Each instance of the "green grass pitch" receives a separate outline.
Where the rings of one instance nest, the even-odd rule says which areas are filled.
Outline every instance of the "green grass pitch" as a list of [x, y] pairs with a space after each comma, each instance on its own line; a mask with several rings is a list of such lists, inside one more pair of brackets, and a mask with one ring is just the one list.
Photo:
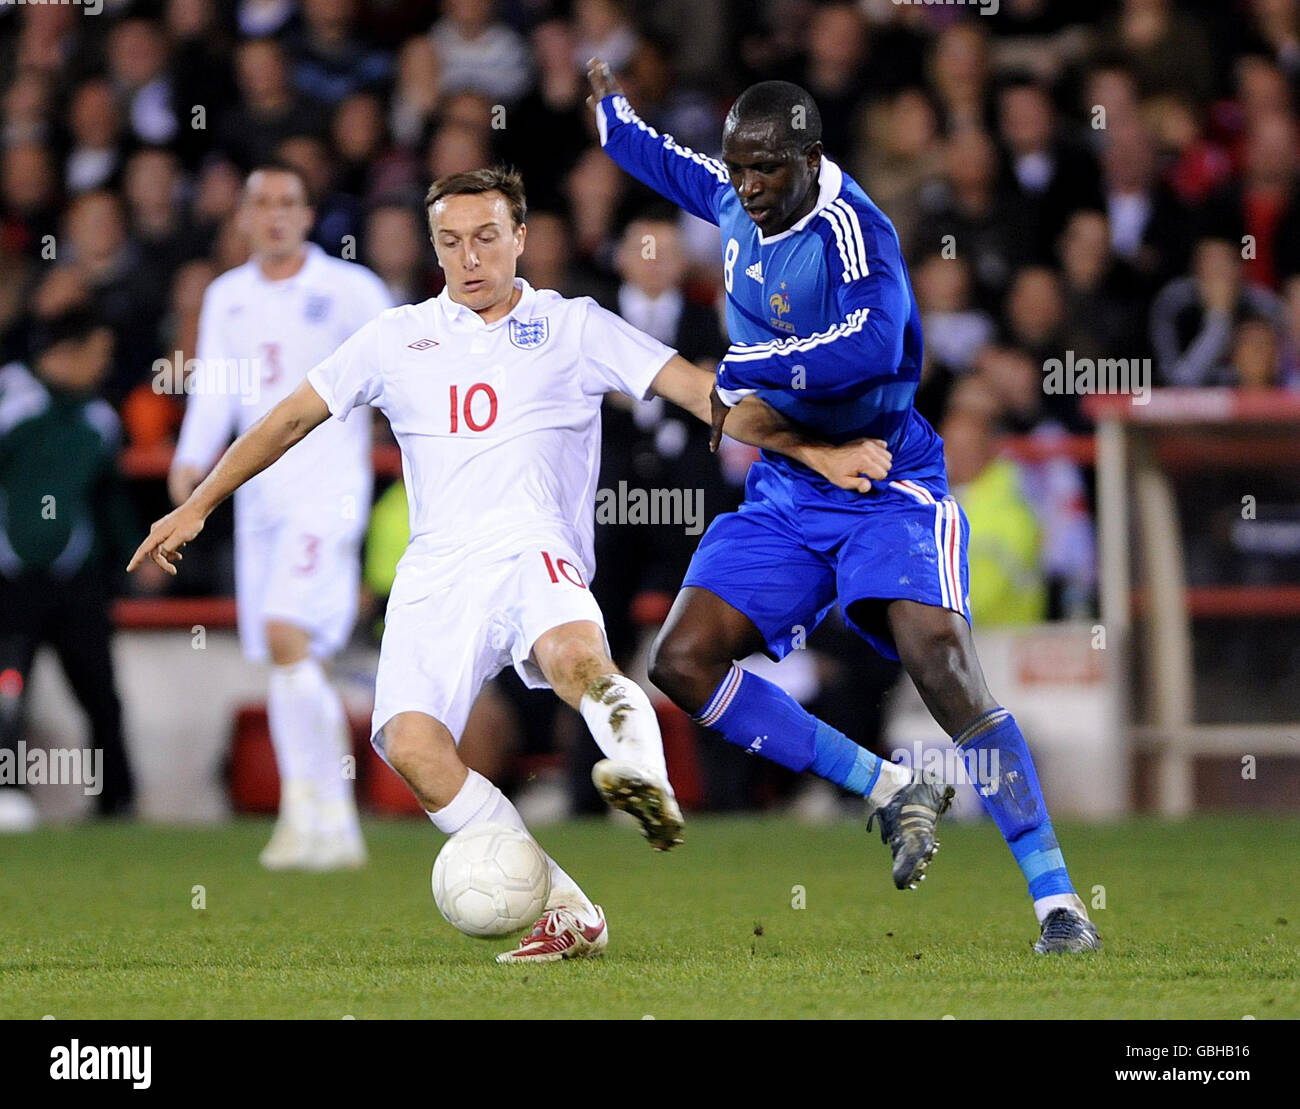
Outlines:
[[1075, 881], [1090, 903], [1104, 886], [1105, 908], [1092, 910], [1107, 948], [1098, 956], [1047, 960], [1029, 952], [1037, 932], [1018, 872], [991, 824], [942, 827], [943, 847], [920, 891], [899, 894], [889, 882], [887, 849], [852, 823], [811, 827], [776, 819], [690, 819], [686, 844], [669, 855], [653, 854], [627, 826], [594, 820], [541, 829], [540, 840], [606, 909], [612, 941], [605, 959], [528, 967], [498, 967], [491, 955], [513, 942], [463, 938], [437, 917], [428, 876], [441, 836], [422, 822], [368, 824], [371, 863], [363, 871], [329, 875], [268, 875], [256, 863], [270, 823], [247, 820], [212, 829], [85, 825], [0, 838], [0, 1018], [278, 1018], [517, 1017], [692, 1018], [815, 1017], [928, 1018], [1294, 1018], [1300, 1015], [1300, 819], [1254, 816], [1057, 826]]

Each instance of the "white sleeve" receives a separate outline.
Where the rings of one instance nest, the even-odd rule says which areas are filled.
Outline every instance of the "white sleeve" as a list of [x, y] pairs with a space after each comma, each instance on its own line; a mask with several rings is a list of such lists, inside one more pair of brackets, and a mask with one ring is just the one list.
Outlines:
[[307, 379], [326, 404], [332, 415], [344, 421], [352, 409], [363, 404], [381, 406], [383, 393], [381, 341], [382, 337], [381, 320], [377, 317], [367, 322], [325, 359], [308, 372]]
[[201, 307], [196, 355], [198, 366], [193, 372], [198, 376], [191, 393], [188, 384], [185, 412], [172, 465], [193, 465], [204, 471], [210, 469], [231, 439], [236, 425], [235, 405], [238, 398], [230, 387], [231, 375], [225, 373], [226, 353], [220, 336], [220, 313], [212, 286], [205, 293]]
[[581, 344], [584, 392], [595, 394], [621, 392], [637, 400], [647, 399], [654, 379], [676, 352], [653, 337], [635, 328], [617, 315], [601, 307], [593, 301], [588, 301], [582, 332]]

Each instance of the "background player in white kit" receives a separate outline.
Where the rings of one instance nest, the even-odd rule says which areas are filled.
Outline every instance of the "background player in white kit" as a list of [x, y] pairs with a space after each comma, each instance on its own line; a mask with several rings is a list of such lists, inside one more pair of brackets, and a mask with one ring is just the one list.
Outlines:
[[[514, 172], [481, 169], [436, 181], [427, 198], [431, 235], [448, 283], [440, 297], [383, 312], [309, 373], [307, 381], [236, 442], [186, 503], [155, 524], [127, 569], [149, 558], [168, 571], [216, 505], [332, 415], [345, 422], [355, 406], [371, 404], [384, 410], [399, 441], [411, 504], [411, 535], [389, 602], [376, 686], [372, 742], [415, 792], [437, 827], [449, 834], [485, 820], [525, 827], [514, 807], [494, 785], [461, 763], [455, 747], [475, 697], [485, 682], [511, 662], [528, 685], [550, 688], [582, 714], [605, 757], [592, 772], [606, 800], [638, 817], [651, 844], [663, 850], [680, 840], [681, 817], [667, 780], [659, 731], [649, 699], [610, 660], [600, 611], [589, 592], [602, 396], [617, 389], [639, 400], [658, 393], [708, 421], [713, 377], [586, 298], [569, 300], [514, 277], [526, 236], [523, 184]], [[861, 489], [887, 474], [889, 454], [877, 440], [835, 448], [811, 442], [763, 403], [749, 399], [732, 411], [731, 435], [798, 457], [844, 487]], [[603, 913], [553, 860], [551, 901], [531, 934], [498, 961], [545, 961], [599, 954], [609, 937]]]
[[[271, 840], [259, 857], [267, 868], [333, 869], [363, 864], [365, 851], [349, 777], [341, 760], [351, 750], [343, 707], [321, 664], [345, 644], [356, 619], [361, 549], [373, 489], [369, 412], [344, 424], [337, 422], [242, 486], [235, 497], [236, 589], [240, 642], [248, 660], [272, 663], [268, 694], [269, 726], [281, 780], [280, 814]], [[189, 398], [168, 484], [174, 504], [185, 502], [230, 441], [299, 387], [308, 373], [357, 329], [392, 304], [383, 283], [364, 266], [331, 257], [306, 239], [315, 218], [302, 177], [290, 167], [266, 166], [249, 174], [239, 216], [251, 247], [251, 260], [213, 280], [204, 298], [199, 325], [197, 390]]]

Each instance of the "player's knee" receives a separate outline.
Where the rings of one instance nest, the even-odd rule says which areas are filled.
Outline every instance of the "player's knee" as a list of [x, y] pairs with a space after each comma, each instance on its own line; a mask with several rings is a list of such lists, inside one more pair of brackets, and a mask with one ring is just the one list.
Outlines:
[[702, 689], [709, 682], [705, 675], [710, 671], [711, 653], [704, 637], [678, 631], [660, 633], [653, 646], [649, 661], [650, 681], [680, 707], [690, 712], [699, 711], [712, 689]]
[[946, 624], [928, 629], [909, 646], [903, 659], [910, 677], [922, 692], [938, 692], [961, 678], [968, 669], [965, 657], [967, 644], [956, 625]]
[[308, 656], [310, 648], [310, 637], [305, 629], [286, 622], [273, 620], [267, 622], [265, 629], [267, 646], [273, 665], [288, 666], [300, 661]]
[[435, 721], [420, 714], [404, 713], [394, 717], [384, 725], [381, 736], [382, 754], [390, 764], [408, 783], [434, 785], [443, 779], [456, 776], [456, 769], [460, 763], [454, 741], [446, 729]]
[[542, 663], [544, 672], [553, 686], [584, 688], [612, 666], [602, 649], [597, 649], [584, 637], [575, 635], [558, 638], [549, 644]]

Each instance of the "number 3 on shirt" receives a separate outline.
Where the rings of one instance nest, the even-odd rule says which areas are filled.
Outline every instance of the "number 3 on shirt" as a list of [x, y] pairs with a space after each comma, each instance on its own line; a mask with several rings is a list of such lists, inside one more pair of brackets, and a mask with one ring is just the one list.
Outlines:
[[[463, 413], [459, 395], [459, 386], [455, 384], [450, 385], [449, 407], [450, 423], [450, 431], [453, 435], [459, 432], [462, 417], [466, 427], [473, 432], [481, 432], [488, 428], [495, 422], [498, 412], [498, 398], [491, 386], [485, 383], [476, 383], [467, 390], [463, 402]], [[477, 421], [474, 413], [476, 397], [483, 393], [487, 399], [486, 419], [481, 422]], [[479, 412], [483, 412], [483, 405], [480, 401]]]

